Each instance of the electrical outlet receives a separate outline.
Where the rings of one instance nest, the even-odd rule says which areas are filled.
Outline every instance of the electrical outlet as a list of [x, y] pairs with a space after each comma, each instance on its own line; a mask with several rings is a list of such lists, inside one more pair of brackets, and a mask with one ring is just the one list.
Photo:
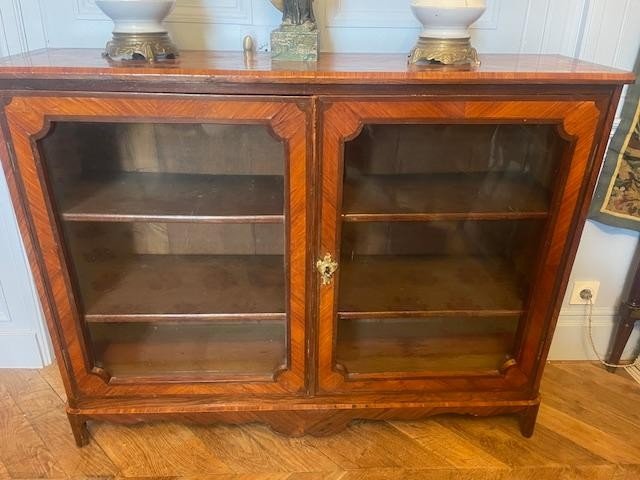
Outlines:
[[594, 304], [596, 303], [597, 296], [600, 284], [600, 281], [576, 281], [572, 290], [570, 301], [569, 303], [572, 305], [577, 305], [588, 304], [589, 302], [588, 300], [581, 298], [580, 293], [586, 289], [590, 290], [592, 294], [591, 303]]

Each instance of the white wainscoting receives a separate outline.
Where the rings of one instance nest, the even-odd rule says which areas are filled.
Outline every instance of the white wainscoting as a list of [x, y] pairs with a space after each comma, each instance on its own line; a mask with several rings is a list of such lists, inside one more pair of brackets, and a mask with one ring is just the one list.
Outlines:
[[10, 322], [10, 318], [8, 308], [4, 291], [0, 283], [0, 328], [1, 328]]
[[20, 237], [4, 176], [0, 174], [0, 367], [29, 368], [41, 367], [51, 362], [52, 356], [46, 329]]
[[[473, 28], [474, 43], [481, 53], [559, 53], [622, 68], [631, 68], [640, 44], [640, 0], [489, 0], [489, 10]], [[0, 281], [0, 366], [37, 366], [49, 361], [50, 355], [40, 312], [22, 250], [3, 177], [0, 182], [0, 223], [6, 234], [0, 236]], [[7, 55], [44, 47], [102, 47], [110, 35], [111, 23], [99, 11], [92, 0], [0, 0], [0, 54]], [[316, 0], [315, 8], [321, 34], [322, 51], [381, 52], [407, 53], [414, 44], [419, 28], [409, 9], [409, 0]], [[169, 19], [169, 27], [176, 42], [183, 49], [240, 50], [243, 36], [252, 34], [260, 50], [269, 49], [269, 32], [279, 24], [280, 15], [268, 0], [178, 0], [176, 9]], [[570, 282], [594, 279], [601, 280], [601, 289], [594, 313], [594, 335], [601, 351], [606, 351], [617, 309], [628, 282], [628, 271], [635, 262], [638, 234], [587, 222]], [[551, 353], [554, 359], [593, 358], [585, 341], [584, 309], [568, 305], [565, 299]]]

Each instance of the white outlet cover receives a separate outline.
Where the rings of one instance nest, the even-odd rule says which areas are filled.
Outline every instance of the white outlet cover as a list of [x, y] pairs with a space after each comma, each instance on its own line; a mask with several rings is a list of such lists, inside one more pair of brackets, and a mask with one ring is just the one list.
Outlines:
[[571, 294], [570, 303], [572, 305], [582, 305], [590, 303], [580, 297], [580, 292], [585, 289], [590, 289], [593, 295], [591, 301], [594, 305], [596, 303], [598, 292], [600, 285], [600, 281], [575, 281]]

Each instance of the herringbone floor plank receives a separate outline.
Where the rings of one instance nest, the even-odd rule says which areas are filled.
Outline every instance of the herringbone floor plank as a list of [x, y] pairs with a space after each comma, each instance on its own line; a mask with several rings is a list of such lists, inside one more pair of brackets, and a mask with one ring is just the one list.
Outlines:
[[40, 370], [0, 370], [0, 480], [43, 478], [55, 479], [288, 480], [592, 480], [635, 480], [640, 478], [640, 386], [622, 374], [611, 375], [596, 365], [588, 363], [565, 363], [548, 365], [543, 383], [543, 403], [534, 437], [528, 440], [521, 437], [514, 417], [476, 418], [444, 416], [416, 422], [357, 422], [341, 434], [323, 438], [306, 437], [294, 439], [281, 436], [260, 425], [240, 426], [190, 426], [173, 423], [152, 425], [120, 426], [109, 424], [90, 424], [92, 442], [82, 450], [75, 447], [63, 409], [64, 391], [55, 366]]

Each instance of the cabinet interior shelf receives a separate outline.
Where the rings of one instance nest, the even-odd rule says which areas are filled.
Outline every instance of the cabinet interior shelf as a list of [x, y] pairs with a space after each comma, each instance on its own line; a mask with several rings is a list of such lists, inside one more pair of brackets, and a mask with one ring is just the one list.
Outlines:
[[284, 223], [284, 177], [276, 175], [210, 175], [122, 172], [89, 175], [60, 184], [56, 189], [64, 194], [59, 195], [61, 216], [66, 221], [132, 222], [137, 221], [235, 223]]
[[128, 255], [101, 261], [91, 262], [84, 260], [78, 265], [80, 289], [82, 293], [86, 321], [91, 323], [172, 322], [187, 323], [215, 321], [240, 323], [247, 322], [285, 320], [285, 276], [283, 256], [271, 255], [250, 255], [234, 256], [212, 255]]
[[343, 256], [340, 268], [340, 285], [338, 315], [342, 318], [377, 318], [447, 316], [514, 316], [524, 312], [524, 293], [526, 289], [511, 263], [500, 257], [467, 256], [359, 255], [352, 259]]
[[440, 318], [444, 317], [451, 318], [483, 318], [488, 317], [495, 318], [500, 317], [506, 319], [521, 315], [527, 311], [523, 309], [453, 309], [439, 310], [432, 309], [428, 310], [398, 310], [376, 311], [341, 311], [337, 313], [339, 319], [350, 320], [384, 319], [388, 320], [399, 319], [405, 319], [417, 321], [427, 318]]
[[518, 325], [518, 316], [507, 319], [498, 319], [488, 318], [474, 324], [462, 321], [452, 322], [445, 318], [430, 320], [416, 323], [410, 319], [400, 319], [396, 321], [371, 321], [341, 322], [336, 353], [336, 360], [345, 367], [353, 379], [360, 375], [371, 377], [379, 376], [383, 378], [409, 376], [423, 373], [452, 372], [482, 374], [496, 373], [503, 364], [513, 347], [514, 336]]
[[343, 195], [342, 220], [348, 222], [391, 221], [482, 220], [536, 219], [549, 217], [548, 191], [525, 175], [516, 173], [502, 172], [498, 173], [399, 174], [346, 176]]
[[209, 323], [213, 322], [218, 323], [232, 323], [253, 324], [258, 325], [270, 323], [278, 323], [286, 321], [286, 313], [237, 313], [233, 314], [225, 313], [175, 313], [173, 314], [88, 314], [84, 315], [85, 321], [89, 323], [101, 324], [110, 323], [122, 324], [129, 323], [144, 323], [193, 325]]
[[100, 365], [121, 382], [139, 381], [141, 377], [159, 381], [164, 377], [175, 378], [175, 374], [192, 375], [208, 380], [214, 375], [220, 380], [227, 378], [240, 377], [245, 381], [268, 381], [273, 379], [273, 375], [285, 362], [285, 341], [286, 330], [284, 324], [269, 324], [257, 329], [250, 325], [188, 325], [126, 324], [122, 325], [104, 324], [92, 324], [89, 329], [93, 341], [96, 358], [100, 359]]

